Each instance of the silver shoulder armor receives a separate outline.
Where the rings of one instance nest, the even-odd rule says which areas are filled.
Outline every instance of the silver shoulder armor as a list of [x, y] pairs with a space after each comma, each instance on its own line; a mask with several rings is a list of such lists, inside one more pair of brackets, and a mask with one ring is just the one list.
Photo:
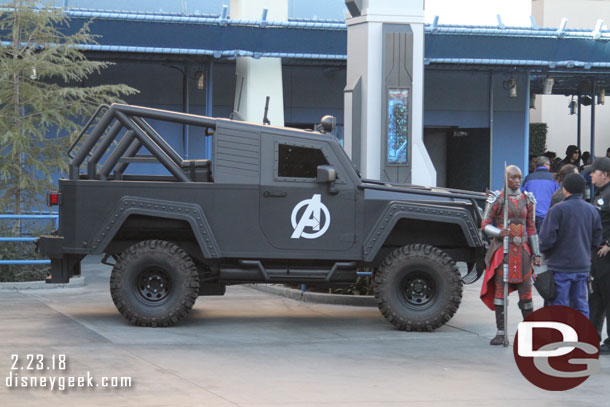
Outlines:
[[524, 193], [527, 198], [531, 203], [535, 205], [537, 202], [535, 198], [533, 193], [526, 191], [524, 191]]
[[500, 191], [490, 191], [488, 197], [486, 201], [485, 209], [483, 215], [483, 220], [487, 219], [489, 216], [491, 209], [493, 205], [498, 199], [500, 195]]

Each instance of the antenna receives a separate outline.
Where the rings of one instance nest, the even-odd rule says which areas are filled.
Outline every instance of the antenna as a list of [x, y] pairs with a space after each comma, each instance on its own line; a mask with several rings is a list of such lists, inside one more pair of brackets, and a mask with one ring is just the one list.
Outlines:
[[266, 96], [266, 99], [264, 111], [263, 124], [266, 125], [270, 125], [271, 123], [268, 118], [268, 110], [269, 106], [270, 96]]
[[243, 116], [239, 113], [240, 109], [244, 81], [244, 77], [242, 77], [241, 80], [239, 91], [239, 96], [237, 100], [237, 108], [234, 108], [233, 112], [231, 113], [229, 117], [230, 119], [234, 119], [242, 121], [244, 121], [244, 120]]

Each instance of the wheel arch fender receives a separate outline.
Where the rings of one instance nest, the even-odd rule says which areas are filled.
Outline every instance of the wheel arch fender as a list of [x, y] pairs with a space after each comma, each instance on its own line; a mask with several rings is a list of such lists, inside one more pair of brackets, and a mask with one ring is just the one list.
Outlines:
[[427, 221], [457, 225], [461, 230], [468, 246], [473, 248], [485, 246], [481, 237], [478, 228], [470, 213], [467, 209], [460, 207], [449, 207], [438, 205], [394, 201], [389, 203], [383, 213], [378, 220], [365, 239], [363, 245], [363, 257], [366, 262], [370, 262], [374, 260], [377, 254], [397, 225], [402, 220], [408, 220]]
[[130, 215], [142, 215], [160, 218], [183, 220], [189, 224], [200, 248], [204, 258], [220, 258], [220, 251], [204, 212], [200, 205], [195, 204], [128, 196], [124, 196], [113, 209], [107, 220], [100, 229], [91, 235], [90, 242], [93, 254], [102, 254]]

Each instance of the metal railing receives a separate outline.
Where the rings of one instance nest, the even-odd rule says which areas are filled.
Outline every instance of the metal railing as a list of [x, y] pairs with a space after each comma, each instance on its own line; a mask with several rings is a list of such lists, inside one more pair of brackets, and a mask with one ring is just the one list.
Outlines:
[[[0, 220], [10, 219], [23, 220], [51, 219], [55, 221], [55, 228], [58, 228], [58, 213], [50, 213], [48, 214], [0, 214]], [[25, 259], [21, 260], [0, 260], [0, 265], [23, 265], [46, 264], [50, 264], [50, 260], [42, 260]], [[25, 237], [21, 236], [15, 237], [10, 237], [0, 236], [0, 242], [33, 242], [39, 238], [37, 237]]]

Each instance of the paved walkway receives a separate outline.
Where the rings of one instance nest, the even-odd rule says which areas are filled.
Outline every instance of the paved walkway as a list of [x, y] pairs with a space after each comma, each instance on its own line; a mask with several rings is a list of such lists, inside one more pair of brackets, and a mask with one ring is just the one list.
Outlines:
[[[479, 284], [466, 287], [461, 308], [449, 324], [432, 333], [409, 333], [397, 331], [373, 308], [304, 303], [243, 287], [230, 287], [225, 297], [200, 297], [188, 319], [175, 328], [139, 328], [128, 325], [115, 309], [108, 291], [109, 267], [97, 264], [84, 266], [87, 286], [78, 288], [0, 292], [0, 406], [7, 406], [241, 406], [245, 407], [266, 406], [290, 407], [317, 406], [552, 406], [610, 405], [610, 357], [601, 357], [602, 372], [590, 378], [581, 386], [568, 392], [554, 393], [537, 389], [521, 376], [514, 362], [512, 348], [492, 347], [487, 344], [494, 333], [493, 316], [478, 299]], [[67, 354], [67, 372], [50, 369], [42, 375], [54, 375], [131, 376], [134, 385], [128, 389], [72, 389], [63, 392], [44, 389], [7, 389], [5, 379], [11, 368], [11, 355], [17, 355], [23, 360], [29, 354], [43, 354], [48, 361], [54, 355]], [[510, 308], [510, 332], [514, 334], [519, 318], [515, 299]], [[536, 297], [536, 307], [542, 306], [541, 299]]]

